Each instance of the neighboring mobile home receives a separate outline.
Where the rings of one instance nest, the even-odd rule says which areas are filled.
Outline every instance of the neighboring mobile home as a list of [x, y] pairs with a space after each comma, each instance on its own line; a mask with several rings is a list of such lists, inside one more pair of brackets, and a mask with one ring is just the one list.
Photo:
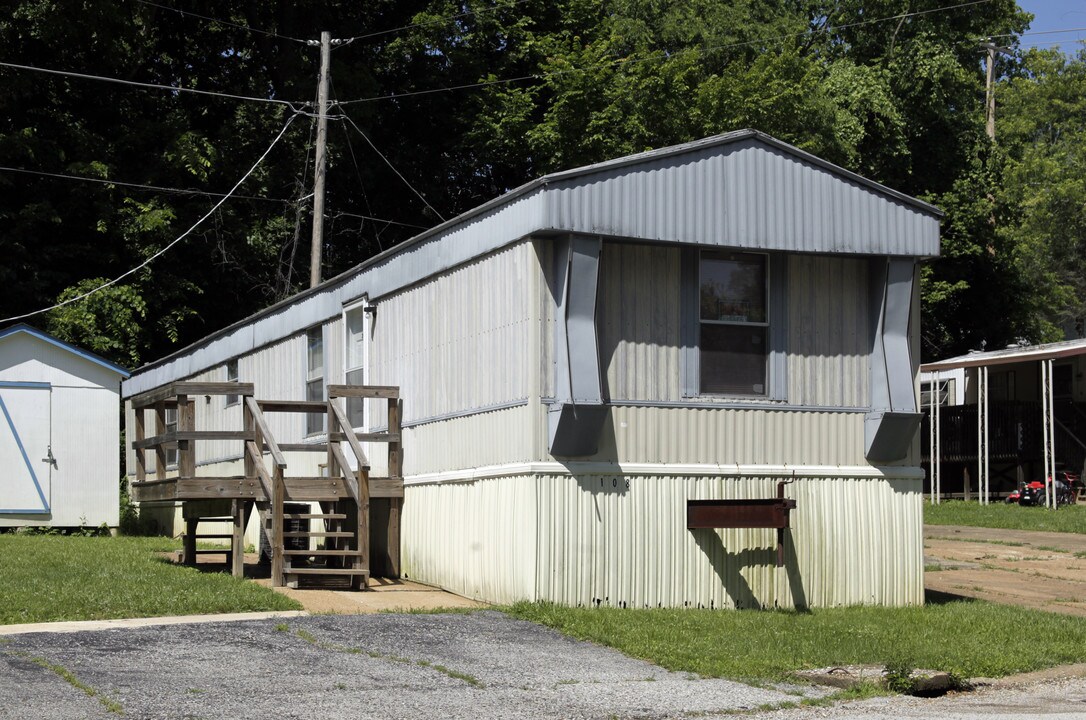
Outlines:
[[[749, 129], [543, 177], [411, 239], [338, 276], [138, 370], [122, 387], [126, 399], [181, 381], [253, 383], [257, 398], [322, 399], [328, 384], [398, 385], [403, 404], [402, 574], [470, 597], [501, 602], [523, 599], [622, 606], [789, 607], [867, 603], [903, 605], [923, 602], [922, 474], [917, 437], [918, 261], [939, 252], [939, 210]], [[324, 442], [320, 415], [277, 418], [272, 430], [281, 442]], [[241, 408], [211, 395], [194, 404], [199, 427], [239, 427]], [[237, 471], [242, 455], [226, 441], [196, 454], [197, 468], [215, 476]], [[320, 454], [286, 452], [288, 464], [319, 476]], [[352, 425], [370, 431], [383, 420], [349, 405]], [[163, 503], [163, 523], [173, 518], [173, 503]]]
[[121, 475], [119, 456], [120, 408], [120, 382], [129, 372], [104, 359], [66, 343], [32, 327], [20, 324], [0, 330], [0, 527], [36, 526], [53, 527], [117, 527], [119, 518], [119, 486]]

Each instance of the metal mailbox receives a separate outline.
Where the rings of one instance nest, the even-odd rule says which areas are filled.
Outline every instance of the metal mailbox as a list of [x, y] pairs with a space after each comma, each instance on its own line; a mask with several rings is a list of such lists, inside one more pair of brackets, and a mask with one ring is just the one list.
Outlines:
[[777, 567], [783, 566], [784, 562], [783, 546], [785, 529], [789, 528], [790, 511], [796, 508], [796, 500], [784, 497], [785, 482], [780, 482], [778, 486], [777, 498], [687, 500], [687, 529], [718, 528], [765, 528], [777, 530], [778, 549], [777, 554]]

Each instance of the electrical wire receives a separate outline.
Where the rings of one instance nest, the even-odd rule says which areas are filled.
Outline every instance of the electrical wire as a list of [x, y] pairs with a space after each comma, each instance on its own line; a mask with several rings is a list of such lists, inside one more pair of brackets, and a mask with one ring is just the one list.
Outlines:
[[482, 81], [447, 87], [398, 93], [339, 101], [339, 105], [343, 106], [366, 102], [372, 102], [467, 89], [532, 80], [540, 80], [572, 73], [582, 72], [589, 69], [656, 61], [664, 58], [669, 59], [691, 54], [704, 55], [722, 50], [752, 46], [798, 38], [818, 33], [828, 33], [865, 25], [893, 21], [900, 21], [906, 18], [953, 10], [990, 2], [993, 0], [971, 0], [957, 4], [925, 10], [902, 13], [887, 17], [872, 19], [808, 30], [803, 32], [707, 47], [688, 48], [671, 53], [656, 53], [643, 57], [625, 57], [579, 67], [502, 79]]
[[397, 221], [366, 215], [351, 213], [343, 211], [337, 211], [333, 217], [338, 217], [343, 216], [356, 218], [389, 224], [424, 230], [430, 229], [431, 227]]
[[[213, 197], [225, 197], [226, 194], [207, 191], [160, 186], [126, 182], [108, 179], [64, 174], [10, 167], [0, 165], [0, 171], [17, 173], [54, 178], [95, 183], [109, 185], [186, 195], [199, 195]], [[232, 195], [236, 199], [240, 199], [284, 203], [293, 202], [288, 199], [241, 195]]]
[[528, 0], [514, 0], [504, 5], [472, 11], [467, 11], [433, 20], [416, 23], [390, 29], [363, 34], [338, 41], [344, 44], [356, 41], [417, 28], [446, 24], [464, 17], [503, 10], [530, 1]]
[[444, 216], [431, 205], [426, 199], [392, 164], [385, 155], [380, 152], [369, 138], [349, 116], [343, 114], [343, 118], [355, 129], [386, 164], [430, 210], [434, 212], [440, 220], [445, 221]]
[[138, 265], [118, 276], [80, 295], [44, 308], [20, 315], [0, 319], [0, 325], [34, 316], [46, 312], [80, 301], [106, 288], [115, 284], [145, 267], [175, 246], [194, 231], [206, 220], [214, 214], [255, 171], [286, 133], [290, 126], [301, 113], [296, 113], [289, 118], [273, 141], [250, 168], [225, 196], [220, 199], [214, 206], [183, 233]]
[[186, 15], [221, 24], [241, 29], [249, 32], [271, 37], [283, 39], [303, 44], [310, 44], [307, 40], [287, 36], [246, 25], [220, 19], [164, 5], [148, 0], [135, 0], [139, 3], [169, 11], [175, 12], [182, 15]]
[[5, 62], [0, 62], [0, 67], [99, 81], [126, 85], [146, 89], [166, 90], [172, 92], [181, 92], [246, 101], [282, 105], [286, 106], [297, 114], [307, 114], [299, 108], [309, 107], [312, 103], [304, 102], [294, 102], [273, 98], [264, 98], [216, 92], [178, 86], [170, 86], [96, 75], [38, 67]]

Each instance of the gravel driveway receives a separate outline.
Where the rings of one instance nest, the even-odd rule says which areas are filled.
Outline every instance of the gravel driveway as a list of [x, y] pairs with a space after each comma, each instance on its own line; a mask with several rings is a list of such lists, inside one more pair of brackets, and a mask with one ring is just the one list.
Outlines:
[[604, 648], [566, 638], [548, 629], [489, 611], [470, 614], [415, 615], [315, 616], [242, 622], [143, 627], [63, 634], [39, 633], [0, 638], [0, 718], [84, 719], [125, 717], [166, 719], [303, 718], [539, 718], [677, 717], [756, 708], [762, 704], [797, 700], [794, 695], [723, 680], [704, 680], [682, 673], [672, 673]]

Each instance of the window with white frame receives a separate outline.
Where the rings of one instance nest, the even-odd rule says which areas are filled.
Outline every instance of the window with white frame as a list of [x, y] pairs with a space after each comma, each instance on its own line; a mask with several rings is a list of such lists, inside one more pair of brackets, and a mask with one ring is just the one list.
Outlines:
[[[345, 310], [345, 384], [350, 385], [363, 385], [365, 381], [366, 341], [366, 315], [364, 305]], [[365, 400], [361, 398], [348, 398], [346, 402], [347, 418], [354, 429], [365, 428]]]
[[[307, 330], [306, 337], [307, 372], [306, 379], [306, 400], [313, 401], [320, 401], [325, 400], [323, 336], [323, 328], [319, 326]], [[326, 413], [306, 413], [306, 435], [312, 435], [320, 434], [325, 431]]]
[[[239, 368], [237, 359], [231, 359], [226, 364], [226, 382], [239, 382]], [[240, 403], [240, 394], [227, 394], [225, 402], [227, 407]]]
[[767, 380], [769, 360], [769, 256], [759, 253], [719, 251], [704, 251], [700, 253], [699, 274], [699, 390], [701, 394], [767, 397]]

